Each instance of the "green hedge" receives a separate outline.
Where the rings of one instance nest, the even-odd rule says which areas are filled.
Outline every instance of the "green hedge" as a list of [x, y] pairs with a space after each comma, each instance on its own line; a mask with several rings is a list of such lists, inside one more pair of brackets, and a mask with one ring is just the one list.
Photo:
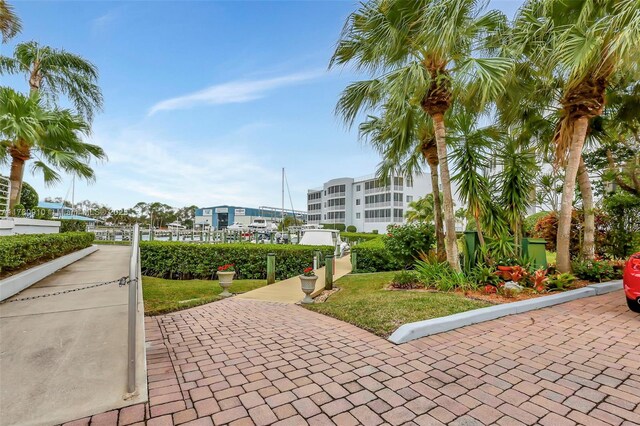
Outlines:
[[337, 230], [341, 231], [341, 232], [346, 230], [346, 225], [344, 224], [322, 224], [323, 229], [330, 229]]
[[340, 234], [342, 241], [347, 241], [351, 243], [355, 241], [360, 242], [370, 241], [371, 240], [380, 238], [382, 236], [379, 234], [366, 233], [348, 232], [341, 232]]
[[75, 219], [61, 219], [60, 233], [75, 232], [86, 232], [87, 228], [87, 222]]
[[61, 234], [42, 234], [26, 235], [4, 236], [0, 237], [0, 274], [17, 270], [36, 262], [45, 262], [75, 251], [85, 248], [91, 245], [95, 237], [93, 233], [79, 232], [72, 232]]
[[351, 248], [352, 253], [357, 253], [357, 268], [353, 273], [392, 271], [398, 270], [403, 268], [401, 262], [394, 258], [386, 247], [382, 238], [377, 238], [357, 245]]
[[266, 272], [267, 254], [273, 252], [276, 256], [276, 279], [280, 280], [301, 274], [305, 268], [312, 265], [315, 252], [320, 251], [325, 255], [333, 254], [333, 248], [328, 246], [312, 246], [238, 243], [224, 244], [200, 244], [177, 242], [141, 242], [141, 266], [144, 275], [174, 279], [211, 279], [219, 266], [230, 263], [236, 266], [236, 279], [266, 279]]

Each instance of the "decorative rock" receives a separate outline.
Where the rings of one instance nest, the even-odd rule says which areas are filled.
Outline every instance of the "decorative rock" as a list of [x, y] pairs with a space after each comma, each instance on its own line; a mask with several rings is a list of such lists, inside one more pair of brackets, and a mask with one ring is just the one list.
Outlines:
[[512, 291], [519, 292], [523, 291], [523, 287], [516, 283], [512, 281], [509, 281], [505, 283], [503, 288], [506, 290], [510, 290]]

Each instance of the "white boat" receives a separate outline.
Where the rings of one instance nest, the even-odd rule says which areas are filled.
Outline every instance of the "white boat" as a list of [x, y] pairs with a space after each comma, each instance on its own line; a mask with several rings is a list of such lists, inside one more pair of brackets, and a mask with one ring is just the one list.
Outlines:
[[247, 226], [241, 223], [237, 222], [236, 222], [226, 228], [229, 230], [233, 230], [240, 231], [247, 230], [248, 228]]
[[277, 226], [274, 222], [269, 222], [265, 219], [260, 218], [256, 218], [248, 225], [249, 229], [256, 231], [275, 231], [277, 230]]
[[302, 245], [317, 245], [333, 246], [337, 255], [341, 257], [350, 250], [349, 245], [341, 240], [339, 230], [323, 229], [307, 229], [301, 237], [299, 244]]

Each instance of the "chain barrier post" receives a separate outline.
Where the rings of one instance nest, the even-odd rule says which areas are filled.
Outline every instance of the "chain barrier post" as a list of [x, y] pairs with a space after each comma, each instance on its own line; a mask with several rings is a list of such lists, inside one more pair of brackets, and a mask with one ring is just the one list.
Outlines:
[[136, 390], [136, 340], [137, 306], [138, 302], [137, 298], [138, 292], [139, 244], [139, 225], [135, 223], [134, 228], [129, 273], [129, 289], [128, 312], [128, 371], [127, 390], [129, 394], [133, 394]]

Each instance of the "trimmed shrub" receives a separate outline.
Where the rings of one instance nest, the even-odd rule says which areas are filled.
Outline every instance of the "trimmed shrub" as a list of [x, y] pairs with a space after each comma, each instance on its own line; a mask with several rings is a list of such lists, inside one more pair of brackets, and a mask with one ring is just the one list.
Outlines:
[[345, 231], [346, 229], [346, 225], [344, 224], [322, 224], [323, 229], [332, 229], [340, 231]]
[[355, 273], [393, 271], [398, 270], [403, 268], [402, 264], [395, 258], [391, 254], [387, 248], [382, 238], [377, 238], [361, 243], [351, 248], [352, 253], [357, 253], [357, 270], [353, 271]]
[[144, 275], [175, 279], [212, 279], [218, 267], [227, 264], [234, 264], [236, 271], [236, 279], [266, 279], [266, 264], [267, 254], [272, 253], [276, 254], [276, 279], [280, 280], [301, 274], [303, 270], [313, 264], [313, 258], [316, 251], [321, 251], [324, 256], [333, 254], [333, 247], [327, 246], [312, 246], [238, 243], [224, 244], [196, 244], [177, 242], [141, 242], [141, 267]]
[[0, 273], [14, 271], [25, 267], [32, 263], [48, 261], [67, 254], [87, 247], [91, 245], [95, 237], [93, 233], [79, 232], [72, 232], [63, 234], [42, 234], [24, 235], [4, 236], [0, 237]]
[[75, 232], [86, 232], [87, 228], [86, 222], [80, 220], [72, 219], [61, 219], [60, 233]]
[[387, 237], [383, 238], [384, 243], [392, 256], [394, 258], [401, 262], [404, 268], [411, 268], [421, 253], [428, 253], [435, 244], [435, 229], [433, 225], [424, 223], [412, 223], [403, 225], [389, 225], [387, 229], [388, 233]]
[[23, 204], [15, 204], [13, 210], [10, 215], [17, 218], [21, 218], [26, 217], [26, 210]]
[[37, 193], [33, 187], [26, 182], [22, 182], [21, 193], [20, 200], [25, 209], [30, 212], [37, 208], [38, 204], [39, 197]]
[[343, 240], [352, 243], [356, 241], [359, 242], [369, 241], [374, 239], [381, 238], [380, 234], [361, 233], [351, 232], [341, 232], [340, 235]]
[[350, 225], [346, 227], [346, 231], [352, 233], [353, 233], [357, 232], [357, 228], [354, 226], [352, 225]]

